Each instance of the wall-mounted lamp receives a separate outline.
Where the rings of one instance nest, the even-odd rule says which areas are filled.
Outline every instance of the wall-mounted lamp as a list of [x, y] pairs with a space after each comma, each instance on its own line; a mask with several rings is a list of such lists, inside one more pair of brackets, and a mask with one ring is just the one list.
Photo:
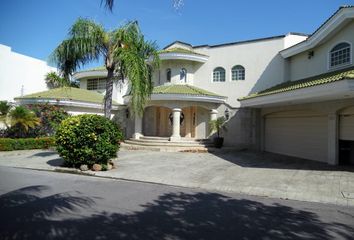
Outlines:
[[226, 119], [227, 120], [228, 120], [230, 116], [230, 112], [228, 108], [226, 108], [224, 114], [224, 115]]
[[308, 59], [312, 59], [310, 58], [314, 57], [314, 51], [309, 51], [308, 54]]

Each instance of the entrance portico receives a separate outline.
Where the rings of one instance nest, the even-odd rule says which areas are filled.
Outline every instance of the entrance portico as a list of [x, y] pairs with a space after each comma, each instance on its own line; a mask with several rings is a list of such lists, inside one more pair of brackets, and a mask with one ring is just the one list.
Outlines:
[[[193, 94], [161, 93], [153, 93], [150, 100], [144, 110], [143, 117], [136, 116], [133, 138], [138, 139], [142, 136], [168, 137], [170, 141], [177, 142], [186, 139], [204, 139], [209, 137], [209, 121], [217, 119], [217, 108], [225, 101], [225, 97], [219, 96], [205, 91], [203, 95], [198, 88], [198, 92], [194, 96]], [[195, 89], [197, 88], [185, 85], [183, 86], [178, 86], [178, 88], [185, 87], [189, 89]]]

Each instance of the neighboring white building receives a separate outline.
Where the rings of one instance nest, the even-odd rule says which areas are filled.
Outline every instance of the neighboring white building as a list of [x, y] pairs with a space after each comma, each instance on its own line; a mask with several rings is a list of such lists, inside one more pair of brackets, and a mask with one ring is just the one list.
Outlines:
[[0, 44], [0, 100], [13, 101], [15, 97], [19, 97], [19, 96], [33, 93], [45, 90], [48, 90], [44, 79], [46, 74], [51, 71], [56, 71], [56, 68], [48, 66], [47, 62], [34, 58], [11, 51], [11, 47]]

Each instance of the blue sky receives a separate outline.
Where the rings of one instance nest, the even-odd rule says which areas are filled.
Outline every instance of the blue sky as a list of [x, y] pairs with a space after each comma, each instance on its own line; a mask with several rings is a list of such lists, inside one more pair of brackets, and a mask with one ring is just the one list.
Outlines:
[[173, 9], [171, 0], [116, 0], [116, 4], [112, 13], [100, 6], [100, 0], [0, 0], [0, 43], [11, 46], [14, 51], [44, 60], [46, 60], [55, 47], [65, 38], [69, 28], [78, 17], [88, 17], [102, 24], [108, 29], [114, 29], [129, 20], [138, 20], [141, 28], [147, 39], [156, 41], [160, 48], [176, 40], [184, 41], [194, 45], [209, 44], [216, 44], [285, 34], [291, 32], [311, 33], [316, 29], [342, 5], [354, 5], [354, 0], [250, 0], [246, 1], [236, 0], [184, 0], [184, 7], [178, 11]]

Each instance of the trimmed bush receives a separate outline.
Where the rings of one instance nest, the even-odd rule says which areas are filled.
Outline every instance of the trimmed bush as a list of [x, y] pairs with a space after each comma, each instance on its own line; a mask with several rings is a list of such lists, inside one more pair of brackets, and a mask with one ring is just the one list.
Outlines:
[[5, 138], [0, 138], [0, 151], [8, 151], [19, 150], [40, 149], [47, 149], [51, 147], [55, 146], [55, 141], [53, 137], [45, 137], [41, 138], [23, 138], [19, 139]]
[[107, 164], [108, 160], [116, 156], [119, 146], [119, 142], [122, 138], [122, 134], [118, 126], [108, 119], [102, 116], [91, 114], [84, 114], [86, 115], [81, 115], [70, 117], [61, 122], [55, 135], [58, 154], [64, 159], [66, 166], [77, 167], [83, 164], [87, 164], [90, 168], [94, 164]]

